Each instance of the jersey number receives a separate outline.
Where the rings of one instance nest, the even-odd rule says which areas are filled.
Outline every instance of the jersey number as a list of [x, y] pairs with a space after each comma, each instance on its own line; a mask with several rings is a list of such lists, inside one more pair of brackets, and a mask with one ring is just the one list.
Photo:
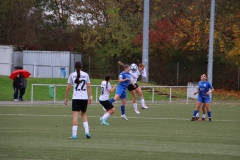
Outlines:
[[[85, 80], [80, 80], [80, 83], [77, 89], [75, 90], [78, 91], [85, 91], [87, 89], [84, 89], [86, 83]], [[80, 90], [79, 88], [80, 85]]]
[[101, 88], [101, 95], [105, 94], [104, 93], [104, 89], [106, 88], [102, 87]]

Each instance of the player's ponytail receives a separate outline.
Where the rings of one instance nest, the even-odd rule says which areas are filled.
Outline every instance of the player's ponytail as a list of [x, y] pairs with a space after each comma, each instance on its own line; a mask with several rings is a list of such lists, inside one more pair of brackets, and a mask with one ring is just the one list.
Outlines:
[[122, 66], [123, 67], [126, 65], [124, 64], [120, 61], [118, 61], [118, 65]]
[[106, 84], [106, 88], [107, 90], [108, 83], [111, 77], [110, 75], [106, 75], [105, 78]]
[[124, 69], [129, 67], [129, 65], [128, 64], [124, 64], [120, 61], [118, 61], [118, 64], [124, 68]]
[[77, 84], [75, 88], [77, 90], [78, 87], [80, 83], [80, 79], [79, 81], [80, 77], [80, 70], [82, 69], [82, 65], [81, 62], [77, 61], [75, 63], [75, 68], [77, 73], [77, 77], [74, 82], [75, 83]]

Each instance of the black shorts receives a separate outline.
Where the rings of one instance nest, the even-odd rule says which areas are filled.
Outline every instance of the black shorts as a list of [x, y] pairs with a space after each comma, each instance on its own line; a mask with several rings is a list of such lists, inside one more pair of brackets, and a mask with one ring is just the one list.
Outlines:
[[115, 107], [112, 105], [112, 102], [111, 104], [109, 100], [104, 101], [100, 101], [99, 99], [100, 104], [107, 110], [109, 110]]
[[89, 100], [82, 100], [76, 99], [72, 99], [72, 111], [79, 111], [77, 112], [81, 111], [85, 113], [87, 109], [88, 101]]
[[139, 87], [137, 83], [135, 83], [135, 87], [136, 85], [135, 89], [134, 86], [131, 84], [129, 84], [127, 88], [128, 88], [129, 92], [130, 91], [134, 90]]

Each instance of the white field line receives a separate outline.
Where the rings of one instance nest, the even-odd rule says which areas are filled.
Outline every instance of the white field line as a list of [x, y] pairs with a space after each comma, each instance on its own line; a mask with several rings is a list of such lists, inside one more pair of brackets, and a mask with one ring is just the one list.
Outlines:
[[[36, 117], [72, 117], [72, 115], [42, 115], [26, 114], [0, 114], [0, 116], [21, 116]], [[130, 119], [142, 119], [157, 120], [175, 120], [190, 121], [191, 116], [189, 119], [183, 118], [169, 118], [171, 117], [167, 118], [153, 117], [127, 117]], [[240, 120], [215, 120], [215, 119], [212, 121], [227, 122], [240, 122]], [[99, 118], [102, 116], [86, 116], [89, 117], [95, 118]], [[111, 116], [111, 118], [118, 118], [118, 119], [121, 117]]]

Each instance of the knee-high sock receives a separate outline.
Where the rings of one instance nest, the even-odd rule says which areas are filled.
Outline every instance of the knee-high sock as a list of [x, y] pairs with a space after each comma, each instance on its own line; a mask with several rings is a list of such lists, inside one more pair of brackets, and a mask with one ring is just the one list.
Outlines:
[[85, 133], [89, 133], [89, 127], [88, 122], [83, 122], [84, 130], [85, 128]]
[[196, 114], [199, 112], [196, 110], [194, 110], [193, 115], [193, 117], [196, 117]]
[[137, 103], [133, 103], [134, 109], [137, 109]]
[[122, 115], [125, 115], [125, 106], [121, 105], [121, 109]]
[[105, 116], [101, 117], [106, 121], [111, 115], [107, 112], [107, 113], [103, 115]]
[[115, 102], [114, 98], [113, 98], [108, 101], [111, 103]]
[[72, 136], [76, 136], [77, 134], [77, 132], [78, 126], [72, 126]]
[[208, 111], [207, 114], [208, 114], [208, 118], [211, 118], [211, 111]]

